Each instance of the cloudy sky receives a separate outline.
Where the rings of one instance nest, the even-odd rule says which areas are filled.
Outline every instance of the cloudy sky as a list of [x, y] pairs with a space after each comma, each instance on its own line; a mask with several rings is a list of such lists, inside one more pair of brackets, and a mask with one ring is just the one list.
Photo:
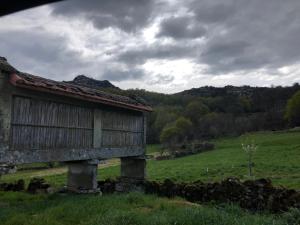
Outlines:
[[156, 0], [69, 0], [24, 11], [0, 18], [0, 55], [6, 57], [17, 69], [41, 76], [57, 80], [70, 80], [80, 73], [98, 79], [105, 79], [122, 88], [142, 88], [153, 91], [172, 93], [195, 87], [210, 85], [214, 86], [239, 85], [269, 86], [274, 85], [291, 85], [300, 80], [300, 0], [292, 0]]

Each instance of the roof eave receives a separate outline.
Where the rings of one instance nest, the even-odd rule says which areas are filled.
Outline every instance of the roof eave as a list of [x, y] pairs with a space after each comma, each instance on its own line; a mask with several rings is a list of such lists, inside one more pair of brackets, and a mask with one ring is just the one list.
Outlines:
[[99, 103], [116, 107], [121, 108], [143, 112], [151, 112], [153, 111], [151, 107], [150, 106], [136, 105], [115, 101], [110, 99], [106, 99], [98, 96], [90, 96], [85, 94], [79, 93], [71, 93], [70, 91], [66, 90], [52, 90], [49, 88], [45, 86], [39, 85], [35, 85], [22, 79], [22, 78], [15, 73], [10, 74], [10, 83], [14, 86], [18, 87], [32, 90], [47, 93], [49, 93], [62, 96], [79, 99], [85, 101]]

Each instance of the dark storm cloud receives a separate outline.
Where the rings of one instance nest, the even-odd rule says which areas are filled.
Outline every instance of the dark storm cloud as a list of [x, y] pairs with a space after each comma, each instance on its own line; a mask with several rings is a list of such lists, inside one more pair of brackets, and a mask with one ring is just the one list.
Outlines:
[[74, 75], [80, 73], [90, 75], [98, 79], [107, 79], [113, 81], [136, 80], [142, 79], [146, 74], [143, 70], [132, 67], [129, 69], [119, 69], [125, 66], [120, 64], [120, 68], [110, 67], [104, 66], [96, 60], [85, 60], [78, 52], [68, 49], [67, 44], [68, 40], [61, 36], [53, 35], [39, 28], [35, 30], [26, 31], [24, 30], [20, 31], [16, 30], [10, 31], [0, 31], [0, 56], [5, 56], [12, 65], [21, 71], [28, 72], [33, 74], [58, 80], [68, 80], [72, 79]]
[[263, 61], [262, 57], [257, 55], [255, 57], [255, 53], [252, 52], [251, 57], [249, 53], [251, 50], [252, 46], [247, 42], [240, 40], [236, 41], [218, 42], [216, 43], [212, 41], [206, 46], [200, 57], [199, 61], [206, 64], [210, 66], [209, 71], [214, 71], [214, 73], [225, 73], [230, 72], [234, 70], [245, 70], [250, 69], [254, 67], [259, 67], [264, 65], [270, 61]]
[[247, 42], [243, 41], [236, 41], [232, 42], [219, 42], [215, 43], [208, 47], [206, 51], [204, 51], [203, 56], [208, 57], [218, 58], [221, 59], [230, 55], [230, 56], [234, 57], [242, 54], [245, 53], [245, 52], [249, 46], [249, 45]]
[[190, 9], [194, 16], [195, 20], [208, 27], [207, 41], [197, 62], [206, 64], [209, 68], [208, 72], [215, 74], [220, 73], [227, 73], [237, 71], [246, 71], [260, 69], [272, 70], [282, 66], [294, 64], [299, 62], [300, 56], [299, 45], [300, 47], [300, 17], [298, 13], [300, 9], [300, 1], [292, 0], [285, 1], [275, 0], [262, 1], [258, 0], [246, 1], [247, 0], [235, 1], [203, 0], [205, 1], [195, 1], [190, 5]]
[[124, 31], [129, 32], [133, 32], [139, 29], [144, 27], [149, 21], [152, 13], [156, 3], [152, 0], [85, 0], [87, 1], [79, 0], [72, 0], [70, 1], [64, 1], [57, 4], [53, 4], [53, 15], [60, 15], [75, 18], [84, 18], [92, 22], [96, 28], [102, 29], [109, 27], [118, 28]]
[[214, 23], [223, 22], [225, 21], [233, 15], [238, 9], [238, 1], [231, 0], [221, 1], [217, 0], [207, 1], [208, 0], [198, 1], [197, 0], [192, 2], [189, 6], [192, 11], [193, 11], [197, 21], [204, 23], [209, 23], [207, 24]]
[[142, 79], [145, 75], [145, 71], [137, 68], [132, 68], [128, 69], [107, 69], [103, 74], [101, 77], [101, 79], [106, 79], [112, 81], [117, 81], [134, 80], [138, 80]]
[[10, 31], [0, 31], [0, 45], [1, 55], [6, 56], [10, 62], [20, 70], [25, 70], [26, 72], [30, 72], [34, 71], [38, 75], [51, 75], [55, 78], [59, 78], [64, 75], [76, 72], [76, 70], [87, 65], [80, 57], [78, 53], [67, 48], [67, 40], [63, 37], [52, 35], [39, 28], [36, 30], [24, 30], [20, 31], [16, 30]]
[[254, 69], [267, 68], [271, 69], [272, 57], [265, 54], [252, 52], [253, 53], [249, 54], [252, 50], [250, 46], [246, 43], [240, 42], [232, 42], [234, 43], [220, 44], [213, 45], [207, 47], [207, 50], [203, 53], [199, 59], [199, 62], [209, 65], [208, 73], [217, 74], [223, 74], [238, 71], [249, 71]]
[[[238, 71], [246, 71], [264, 68], [272, 70], [285, 65], [299, 62], [300, 52], [296, 46], [300, 46], [299, 16], [300, 2], [296, 0], [281, 1], [277, 0], [254, 0], [250, 1], [244, 0], [195, 0], [178, 3], [177, 11], [166, 3], [158, 9], [158, 1], [142, 0], [104, 0], [100, 1], [92, 0], [85, 1], [73, 0], [53, 5], [53, 14], [73, 18], [84, 18], [92, 22], [94, 26], [100, 29], [108, 27], [118, 28], [127, 32], [141, 30], [153, 22], [155, 18], [162, 17], [156, 37], [158, 41], [151, 45], [126, 48], [115, 53], [115, 61], [130, 66], [138, 66], [144, 64], [147, 60], [156, 59], [174, 60], [179, 59], [190, 59], [200, 64], [206, 64], [208, 68], [207, 72], [214, 74], [227, 73]], [[117, 79], [122, 79], [135, 77], [136, 72], [131, 73], [118, 70], [112, 70], [106, 72]], [[164, 37], [170, 37], [175, 41], [171, 44], [162, 44], [159, 39]], [[195, 40], [202, 37], [206, 40], [205, 44], [199, 45]], [[178, 11], [184, 6], [188, 12], [179, 16]], [[166, 12], [173, 12], [171, 16], [164, 17]]]
[[185, 39], [185, 38], [189, 39], [200, 38], [204, 36], [206, 32], [205, 28], [194, 21], [193, 18], [189, 17], [170, 17], [170, 18], [163, 20], [160, 26], [160, 30], [158, 34], [157, 33], [157, 37], [163, 37], [163, 36], [167, 37], [171, 37], [175, 39]]
[[118, 55], [117, 60], [124, 62], [128, 64], [144, 64], [147, 60], [154, 59], [159, 59], [174, 60], [184, 58], [193, 58], [195, 57], [197, 52], [194, 50], [192, 45], [184, 44], [168, 44], [164, 45], [156, 44], [155, 45], [147, 46], [143, 46], [136, 49], [133, 49], [127, 50], [123, 52]]
[[[0, 34], [0, 55], [6, 56], [14, 64], [20, 65], [21, 69], [28, 71], [35, 71], [41, 74], [89, 74], [114, 81], [142, 79], [148, 75], [141, 69], [143, 64], [149, 60], [167, 60], [187, 59], [202, 65], [206, 65], [207, 73], [213, 74], [223, 74], [237, 72], [244, 74], [261, 69], [271, 72], [283, 66], [289, 66], [300, 62], [300, 0], [294, 0], [199, 0], [175, 1], [151, 0], [71, 0], [51, 5], [52, 12], [46, 21], [50, 23], [56, 17], [66, 21], [76, 19], [81, 21], [85, 20], [89, 21], [98, 29], [110, 28], [127, 32], [127, 34], [119, 32], [127, 38], [118, 42], [114, 40], [115, 46], [108, 41], [110, 35], [118, 35], [118, 32], [111, 32], [107, 37], [104, 32], [98, 32], [93, 30], [86, 32], [94, 32], [90, 40], [88, 34], [78, 38], [85, 44], [87, 52], [97, 56], [88, 61], [80, 53], [70, 49], [68, 40], [59, 33], [63, 28], [58, 29], [51, 34], [35, 28], [28, 29], [24, 27], [19, 32], [8, 26], [7, 30], [1, 29]], [[157, 32], [150, 38], [155, 37], [150, 44], [140, 31], [154, 24], [159, 22]], [[174, 77], [164, 74], [156, 76], [151, 82], [156, 83], [172, 82]], [[105, 59], [101, 58], [104, 51], [108, 52]], [[34, 18], [34, 11], [31, 11], [29, 18]], [[106, 41], [109, 48], [104, 48]], [[109, 68], [110, 63], [115, 66]], [[105, 36], [102, 40], [100, 34]], [[105, 60], [110, 61], [107, 65]], [[71, 35], [67, 32], [66, 36]]]

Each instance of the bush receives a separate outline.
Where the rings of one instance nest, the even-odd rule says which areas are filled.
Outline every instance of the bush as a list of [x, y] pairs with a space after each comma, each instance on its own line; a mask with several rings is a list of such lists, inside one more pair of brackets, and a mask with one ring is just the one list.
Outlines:
[[213, 143], [205, 142], [196, 142], [189, 144], [185, 144], [179, 145], [179, 144], [172, 146], [173, 148], [171, 149], [173, 149], [168, 156], [164, 156], [161, 154], [160, 156], [156, 157], [156, 160], [165, 160], [173, 158], [173, 157], [176, 158], [182, 157], [207, 151], [212, 150], [216, 147], [215, 146]]
[[170, 126], [172, 127], [165, 127], [162, 132], [160, 136], [160, 140], [162, 144], [169, 149], [170, 149], [176, 145], [178, 138], [178, 137], [180, 133], [178, 128], [174, 126]]
[[190, 131], [192, 128], [192, 124], [190, 120], [183, 117], [179, 117], [175, 122], [173, 125], [169, 125], [165, 126], [160, 136], [160, 140], [163, 145], [170, 151], [172, 152], [176, 146], [180, 142], [185, 141], [189, 138]]
[[300, 91], [298, 91], [289, 99], [286, 108], [285, 119], [287, 119], [289, 121], [290, 125], [295, 126], [299, 126], [300, 124]]

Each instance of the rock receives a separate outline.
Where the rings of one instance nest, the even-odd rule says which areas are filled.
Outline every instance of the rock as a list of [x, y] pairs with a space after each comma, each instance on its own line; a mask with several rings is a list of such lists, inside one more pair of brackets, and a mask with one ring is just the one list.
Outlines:
[[117, 181], [116, 182], [115, 187], [115, 191], [120, 193], [137, 192], [144, 192], [144, 179], [133, 178], [125, 177], [119, 177]]
[[48, 183], [47, 184], [43, 178], [34, 178], [32, 179], [31, 179], [27, 189], [27, 192], [34, 194], [41, 193], [47, 193], [47, 189], [51, 187], [50, 186]]
[[14, 183], [4, 183], [0, 184], [0, 190], [3, 191], [12, 191], [16, 192], [19, 191], [24, 191], [25, 189], [25, 184], [24, 180], [21, 179], [16, 182]]
[[79, 75], [75, 77], [73, 81], [69, 81], [68, 83], [70, 83], [87, 87], [95, 89], [102, 88], [106, 88], [119, 89], [119, 88], [110, 83], [108, 80], [98, 80], [88, 77], [84, 75]]
[[13, 165], [4, 164], [0, 164], [0, 176], [6, 174], [15, 173], [17, 171], [17, 167]]
[[168, 155], [164, 155], [160, 156], [157, 156], [156, 155], [155, 160], [167, 160], [172, 159], [172, 156]]
[[236, 178], [227, 178], [221, 182], [209, 183], [203, 183], [199, 181], [192, 183], [181, 183], [177, 184], [168, 179], [162, 183], [151, 181], [145, 181], [145, 192], [149, 194], [156, 194], [160, 196], [170, 197], [181, 196], [192, 202], [207, 202], [212, 201], [230, 203], [237, 203], [243, 208], [253, 211], [259, 211], [268, 210], [275, 213], [286, 211], [290, 208], [300, 208], [300, 193], [292, 189], [277, 188], [273, 187], [271, 181], [268, 179], [251, 180], [243, 182]]
[[104, 193], [114, 193], [116, 188], [116, 182], [115, 180], [107, 179], [104, 181], [99, 181], [98, 184], [98, 188], [100, 188], [101, 192]]

